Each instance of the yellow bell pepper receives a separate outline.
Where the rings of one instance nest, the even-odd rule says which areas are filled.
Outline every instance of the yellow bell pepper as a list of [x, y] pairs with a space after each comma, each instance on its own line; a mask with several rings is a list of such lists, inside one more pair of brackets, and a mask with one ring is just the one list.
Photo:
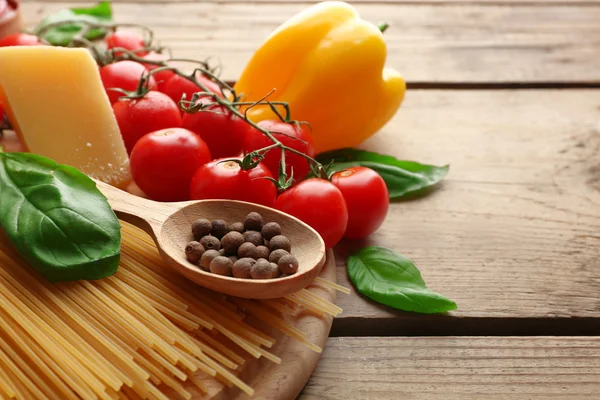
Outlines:
[[[310, 124], [316, 152], [356, 146], [379, 130], [395, 113], [401, 105], [406, 88], [405, 82], [398, 72], [392, 69], [384, 68], [387, 51], [382, 32], [376, 25], [361, 19], [355, 9], [345, 2], [326, 1], [310, 7], [294, 16], [274, 31], [254, 54], [235, 86], [235, 90], [247, 101], [256, 101], [275, 89], [268, 100], [289, 102], [292, 120], [306, 121]], [[277, 118], [269, 106], [257, 106], [248, 110], [248, 115], [254, 122]]]

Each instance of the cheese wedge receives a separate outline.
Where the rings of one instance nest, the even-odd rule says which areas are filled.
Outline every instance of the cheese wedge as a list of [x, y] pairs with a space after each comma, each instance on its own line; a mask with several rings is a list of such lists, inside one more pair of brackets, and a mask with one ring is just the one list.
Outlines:
[[97, 65], [88, 51], [84, 49], [43, 46], [11, 47], [0, 48], [0, 102], [4, 107], [11, 123], [28, 151], [42, 155], [62, 164], [73, 166], [89, 176], [122, 188], [131, 181], [128, 156], [112, 108], [102, 84]]

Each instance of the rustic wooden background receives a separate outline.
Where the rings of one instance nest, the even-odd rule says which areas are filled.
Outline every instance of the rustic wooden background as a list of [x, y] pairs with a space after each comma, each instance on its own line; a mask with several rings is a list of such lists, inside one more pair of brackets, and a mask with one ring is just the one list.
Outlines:
[[[391, 23], [385, 34], [389, 49], [389, 65], [401, 70], [409, 84], [406, 100], [398, 114], [380, 133], [365, 143], [364, 148], [433, 164], [451, 164], [451, 171], [440, 189], [423, 199], [393, 203], [386, 224], [367, 242], [387, 246], [415, 260], [429, 286], [457, 301], [459, 310], [447, 316], [423, 316], [391, 311], [354, 294], [337, 296], [345, 311], [334, 323], [332, 336], [316, 371], [300, 397], [306, 399], [590, 399], [600, 398], [600, 293], [600, 1], [486, 0], [364, 0], [352, 2], [365, 19]], [[119, 21], [140, 23], [154, 27], [157, 36], [179, 56], [200, 58], [212, 55], [223, 63], [223, 76], [234, 81], [253, 52], [272, 29], [312, 2], [288, 0], [242, 1], [151, 1], [119, 0], [113, 6]], [[26, 23], [35, 24], [45, 13], [82, 1], [23, 1]], [[349, 286], [344, 263], [345, 255], [366, 243], [345, 243], [338, 248], [338, 282]]]

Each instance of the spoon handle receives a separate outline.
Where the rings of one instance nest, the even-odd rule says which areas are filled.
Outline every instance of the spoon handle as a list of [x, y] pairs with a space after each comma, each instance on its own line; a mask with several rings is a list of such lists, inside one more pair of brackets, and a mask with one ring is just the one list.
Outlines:
[[126, 221], [142, 229], [155, 238], [159, 232], [165, 220], [173, 213], [181, 208], [180, 203], [160, 203], [137, 196], [131, 194], [103, 182], [95, 180], [98, 189], [106, 196], [111, 207], [119, 219]]

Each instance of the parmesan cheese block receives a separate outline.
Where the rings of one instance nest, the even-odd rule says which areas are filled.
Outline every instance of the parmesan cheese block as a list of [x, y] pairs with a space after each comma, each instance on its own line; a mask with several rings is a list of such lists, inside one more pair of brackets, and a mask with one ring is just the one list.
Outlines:
[[103, 87], [96, 63], [88, 51], [84, 49], [43, 46], [11, 47], [0, 48], [0, 102], [5, 108], [10, 121], [28, 151], [50, 158], [57, 162], [75, 167], [87, 175], [118, 187], [124, 187], [131, 181], [128, 156], [110, 103]]

